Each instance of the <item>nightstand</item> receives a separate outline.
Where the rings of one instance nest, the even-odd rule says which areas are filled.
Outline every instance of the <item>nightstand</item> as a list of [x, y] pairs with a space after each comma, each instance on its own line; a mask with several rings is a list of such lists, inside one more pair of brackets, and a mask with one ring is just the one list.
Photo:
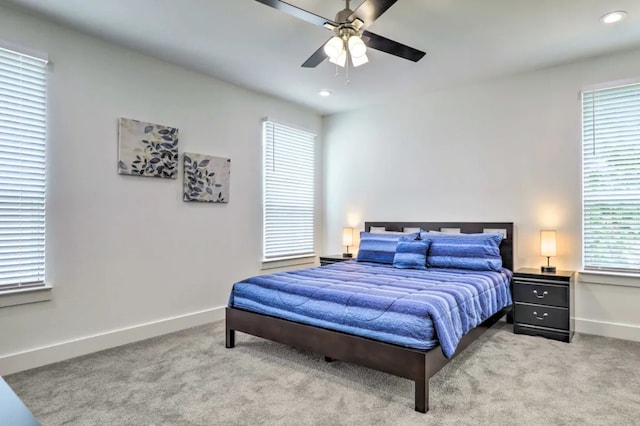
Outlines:
[[324, 266], [344, 261], [352, 260], [354, 259], [353, 257], [347, 258], [340, 254], [335, 254], [337, 255], [332, 255], [320, 256], [319, 258], [321, 267], [322, 266]]
[[539, 268], [523, 268], [516, 271], [513, 276], [514, 324], [514, 333], [541, 336], [566, 342], [570, 342], [574, 334], [575, 327], [574, 310], [575, 303], [574, 282], [574, 271], [558, 271], [554, 273], [542, 273]]

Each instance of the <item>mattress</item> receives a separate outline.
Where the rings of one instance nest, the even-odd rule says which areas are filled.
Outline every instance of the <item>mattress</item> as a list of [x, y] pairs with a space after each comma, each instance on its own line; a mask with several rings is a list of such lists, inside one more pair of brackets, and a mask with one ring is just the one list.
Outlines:
[[452, 357], [462, 336], [500, 310], [512, 304], [509, 286], [512, 274], [507, 268], [500, 271], [480, 271], [430, 268], [426, 270], [398, 269], [390, 265], [366, 262], [346, 261], [326, 266], [252, 277], [234, 284], [229, 301], [229, 306], [328, 329], [339, 331], [420, 350], [431, 349], [439, 344], [445, 356]]

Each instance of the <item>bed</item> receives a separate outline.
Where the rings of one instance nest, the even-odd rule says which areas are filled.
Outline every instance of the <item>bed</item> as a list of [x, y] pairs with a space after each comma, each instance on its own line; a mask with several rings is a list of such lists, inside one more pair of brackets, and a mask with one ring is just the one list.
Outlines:
[[[424, 271], [400, 270], [377, 263], [349, 261], [323, 267], [253, 277], [235, 284], [226, 313], [226, 348], [235, 346], [235, 330], [321, 354], [328, 361], [336, 359], [361, 365], [415, 381], [415, 410], [425, 413], [429, 407], [429, 379], [453, 358], [511, 309], [510, 282], [513, 265], [513, 223], [366, 222], [365, 232], [378, 226], [392, 232], [410, 228], [438, 231], [449, 228], [465, 233], [500, 232], [506, 235], [499, 247], [502, 266], [499, 271], [469, 271], [447, 268], [430, 268]], [[437, 289], [439, 297], [428, 298], [431, 289]]]

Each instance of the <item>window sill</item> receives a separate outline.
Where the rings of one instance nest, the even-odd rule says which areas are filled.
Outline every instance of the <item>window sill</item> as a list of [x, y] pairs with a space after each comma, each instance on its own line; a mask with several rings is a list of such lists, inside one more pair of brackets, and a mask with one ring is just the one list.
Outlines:
[[0, 308], [4, 308], [14, 306], [48, 301], [52, 299], [52, 286], [45, 285], [44, 286], [20, 289], [8, 290], [0, 292]]
[[640, 288], [640, 275], [609, 272], [585, 271], [579, 271], [579, 281], [583, 283], [605, 285], [609, 285]]
[[290, 267], [304, 265], [312, 265], [316, 263], [316, 256], [314, 255], [302, 257], [285, 259], [273, 260], [265, 261], [264, 259], [262, 262], [261, 270], [266, 270], [273, 269]]

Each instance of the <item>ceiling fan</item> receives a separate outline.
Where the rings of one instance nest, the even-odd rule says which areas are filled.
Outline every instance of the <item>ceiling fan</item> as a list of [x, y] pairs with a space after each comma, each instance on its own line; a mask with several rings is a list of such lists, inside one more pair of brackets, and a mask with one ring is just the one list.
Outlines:
[[255, 0], [260, 3], [272, 7], [285, 13], [318, 26], [322, 26], [334, 32], [334, 36], [317, 50], [303, 63], [302, 67], [311, 68], [316, 67], [326, 59], [335, 64], [344, 67], [349, 59], [355, 68], [369, 61], [366, 55], [367, 47], [415, 62], [419, 61], [426, 53], [389, 39], [366, 30], [371, 24], [391, 7], [398, 0], [365, 0], [354, 11], [349, 8], [350, 0], [345, 0], [346, 5], [344, 9], [338, 12], [334, 21], [325, 18], [280, 0]]

